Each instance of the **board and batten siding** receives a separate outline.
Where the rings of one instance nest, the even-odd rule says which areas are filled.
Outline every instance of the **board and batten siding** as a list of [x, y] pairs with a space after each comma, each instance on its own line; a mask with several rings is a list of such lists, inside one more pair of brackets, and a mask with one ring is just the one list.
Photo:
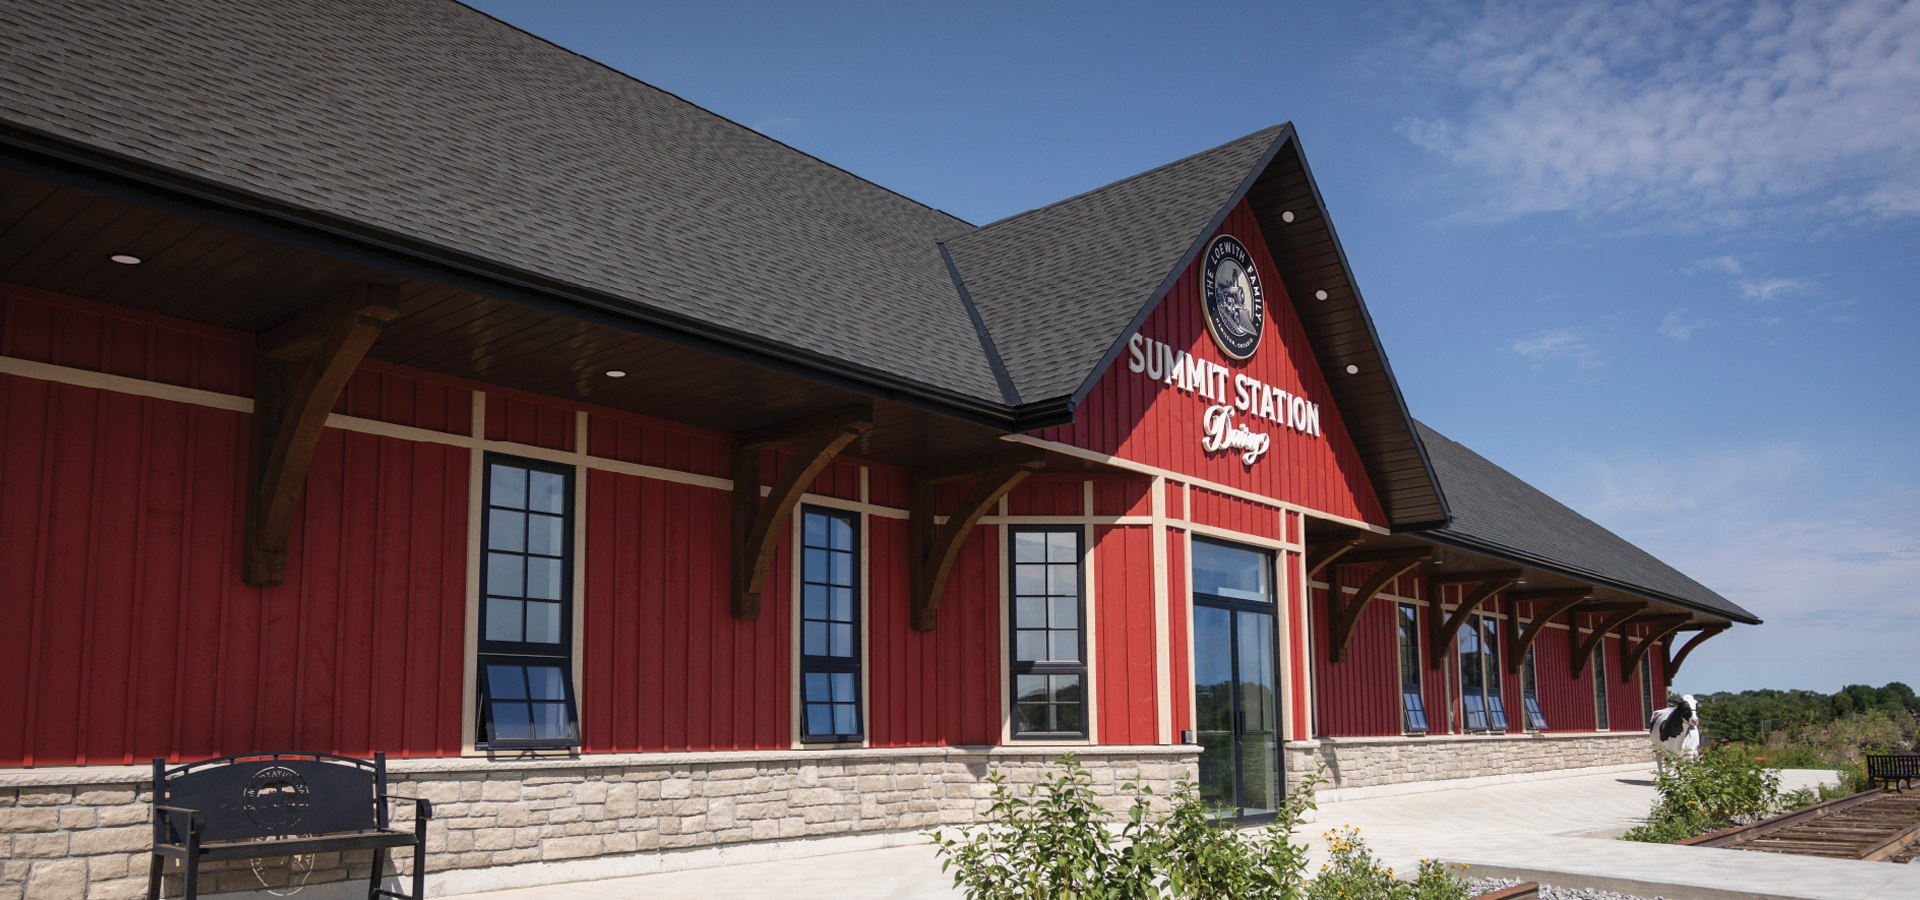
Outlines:
[[1096, 679], [1092, 687], [1099, 702], [1099, 737], [1103, 744], [1158, 744], [1159, 700], [1154, 576], [1153, 529], [1145, 526], [1098, 526], [1093, 527], [1093, 553], [1096, 563], [1091, 576], [1098, 605], [1095, 621], [1098, 639], [1091, 642], [1097, 657]]
[[[905, 519], [868, 516], [872, 535], [870, 572], [886, 576], [871, 582], [868, 679], [870, 690], [871, 743], [876, 746], [983, 745], [1000, 744], [1005, 697], [1002, 676], [1002, 581], [1005, 577], [1004, 552], [997, 526], [977, 526], [961, 546], [937, 612], [937, 627], [929, 633], [911, 630], [908, 599], [907, 530]], [[936, 506], [942, 515], [951, 507]]]
[[1243, 200], [1215, 233], [1233, 235], [1249, 249], [1263, 277], [1267, 331], [1253, 358], [1235, 362], [1221, 353], [1206, 329], [1200, 307], [1201, 259], [1183, 273], [1138, 333], [1226, 367], [1230, 405], [1234, 375], [1244, 374], [1319, 404], [1323, 436], [1313, 437], [1240, 412], [1235, 422], [1273, 436], [1268, 453], [1248, 467], [1237, 450], [1208, 454], [1201, 448], [1202, 417], [1211, 400], [1129, 370], [1126, 348], [1087, 394], [1072, 423], [1035, 432], [1039, 437], [1198, 478], [1349, 519], [1385, 526], [1385, 518], [1354, 445], [1347, 433], [1251, 210]]
[[0, 374], [0, 456], [0, 598], [21, 636], [19, 652], [6, 654], [0, 716], [0, 765], [124, 764], [156, 756], [198, 758], [269, 747], [309, 747], [362, 755], [378, 748], [412, 756], [459, 752], [461, 699], [469, 450], [328, 429], [315, 450], [307, 498], [290, 537], [287, 584], [268, 589], [243, 585], [237, 574], [249, 421], [242, 413]]
[[[26, 635], [0, 698], [0, 765], [45, 765], [197, 758], [276, 747], [413, 756], [457, 755], [466, 741], [471, 480], [481, 449], [573, 464], [584, 495], [579, 665], [582, 736], [586, 751], [773, 749], [792, 743], [791, 534], [781, 537], [758, 621], [728, 616], [730, 435], [366, 360], [347, 384], [317, 450], [292, 535], [287, 584], [262, 590], [238, 580], [251, 387], [252, 336], [14, 286], [0, 286], [0, 355], [61, 368], [45, 378], [0, 374], [5, 471], [0, 473], [0, 604]], [[1003, 524], [1033, 515], [1088, 522], [1092, 717], [1100, 743], [1159, 743], [1165, 725], [1191, 728], [1185, 531], [1166, 527], [1164, 597], [1156, 592], [1150, 478], [1041, 473], [1019, 486], [962, 546], [933, 633], [907, 627], [906, 469], [842, 457], [818, 476], [811, 501], [866, 511], [868, 742], [876, 747], [998, 744], [1006, 724]], [[1285, 529], [1278, 509], [1168, 480], [1165, 495], [1169, 526], [1186, 519], [1271, 540]], [[760, 481], [770, 485], [791, 451], [765, 453]], [[935, 506], [944, 515], [969, 485], [941, 486]], [[92, 385], [74, 371], [135, 380]], [[190, 390], [171, 400], [160, 385]]]
[[[1404, 576], [1387, 586], [1362, 612], [1338, 664], [1331, 661], [1330, 646], [1332, 625], [1325, 588], [1315, 587], [1311, 592], [1313, 631], [1313, 672], [1318, 733], [1329, 736], [1381, 736], [1402, 734], [1399, 699], [1397, 636], [1394, 599], [1386, 594], [1399, 589], [1413, 589], [1412, 579]], [[1348, 566], [1342, 576], [1348, 589], [1365, 581], [1376, 566]], [[1350, 593], [1345, 602], [1354, 600]]]
[[[249, 423], [252, 336], [13, 286], [0, 286], [0, 356], [200, 391], [183, 401], [0, 373], [0, 448], [9, 464], [0, 473], [0, 604], [24, 634], [0, 697], [0, 765], [53, 765], [195, 758], [274, 747], [417, 756], [459, 754], [463, 743], [467, 551], [475, 392], [484, 393], [488, 449], [574, 463], [586, 490], [585, 579], [576, 590], [584, 620], [580, 693], [587, 750], [764, 749], [790, 745], [790, 559], [782, 536], [761, 619], [739, 622], [727, 614], [730, 436], [364, 361], [333, 410], [342, 416], [448, 435], [446, 443], [329, 427], [322, 434], [293, 531], [287, 584], [263, 590], [240, 583], [238, 561]], [[904, 519], [869, 515], [871, 736], [876, 744], [994, 744], [1003, 718], [999, 644], [1000, 551], [992, 528], [979, 528], [964, 548], [935, 633], [906, 628]], [[813, 494], [858, 504], [866, 469], [872, 501], [905, 510], [906, 470], [842, 457], [815, 479]], [[600, 459], [693, 475], [650, 479], [596, 464]], [[790, 451], [765, 454], [762, 483], [770, 483]], [[1084, 496], [1080, 481], [1055, 488]]]

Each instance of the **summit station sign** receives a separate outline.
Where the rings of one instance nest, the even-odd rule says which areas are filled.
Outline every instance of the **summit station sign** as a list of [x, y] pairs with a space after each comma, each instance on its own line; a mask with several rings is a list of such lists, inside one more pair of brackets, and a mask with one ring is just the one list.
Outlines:
[[[1244, 464], [1250, 466], [1269, 451], [1273, 435], [1235, 422], [1240, 414], [1312, 437], [1322, 436], [1318, 404], [1204, 358], [1138, 333], [1129, 340], [1129, 371], [1211, 402], [1202, 416], [1202, 446], [1208, 453], [1239, 450]], [[1218, 349], [1235, 362], [1253, 358], [1266, 331], [1266, 306], [1260, 275], [1249, 250], [1232, 235], [1219, 235], [1205, 253], [1201, 292], [1202, 316]]]

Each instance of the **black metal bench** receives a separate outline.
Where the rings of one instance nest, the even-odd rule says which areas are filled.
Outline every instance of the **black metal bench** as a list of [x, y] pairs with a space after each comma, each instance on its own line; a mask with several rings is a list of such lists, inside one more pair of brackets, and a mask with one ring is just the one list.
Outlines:
[[[158, 900], [165, 858], [184, 861], [184, 898], [197, 898], [199, 863], [204, 860], [245, 859], [373, 849], [374, 857], [368, 899], [422, 900], [424, 893], [426, 831], [432, 812], [428, 800], [388, 795], [384, 753], [376, 753], [371, 761], [320, 753], [259, 753], [216, 758], [166, 769], [164, 759], [154, 759], [153, 800], [154, 839], [147, 897]], [[413, 846], [412, 893], [407, 895], [379, 888], [389, 848]], [[416, 813], [412, 832], [389, 829], [388, 800], [414, 803]]]
[[1920, 754], [1866, 754], [1865, 759], [1869, 788], [1882, 786], [1893, 787], [1897, 785], [1903, 790], [1920, 777]]

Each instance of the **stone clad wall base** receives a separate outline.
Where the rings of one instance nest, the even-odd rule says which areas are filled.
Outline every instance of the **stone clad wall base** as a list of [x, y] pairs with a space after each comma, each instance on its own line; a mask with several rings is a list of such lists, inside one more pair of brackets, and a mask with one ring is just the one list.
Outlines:
[[1613, 732], [1362, 738], [1325, 738], [1286, 744], [1286, 772], [1291, 788], [1324, 764], [1328, 781], [1315, 796], [1323, 802], [1598, 773], [1641, 769], [1653, 764], [1653, 746], [1644, 732]]
[[[971, 823], [989, 805], [988, 771], [1001, 770], [1013, 784], [1029, 784], [1070, 750], [1088, 770], [1103, 804], [1120, 809], [1129, 801], [1116, 787], [1135, 778], [1164, 798], [1177, 780], [1195, 778], [1197, 748], [1151, 746], [1058, 748], [1015, 746], [715, 753], [608, 754], [574, 758], [495, 761], [480, 759], [389, 760], [391, 788], [396, 795], [425, 797], [435, 808], [428, 832], [428, 894], [434, 896], [823, 854], [924, 842], [923, 831]], [[126, 900], [144, 896], [152, 832], [150, 766], [0, 770], [0, 900]], [[202, 865], [200, 891], [240, 898], [303, 883], [300, 898], [364, 897], [370, 851], [292, 860], [230, 861]], [[412, 869], [411, 850], [393, 852], [391, 888]], [[411, 805], [399, 804], [394, 828], [411, 828]], [[163, 895], [181, 895], [179, 870], [171, 868]]]

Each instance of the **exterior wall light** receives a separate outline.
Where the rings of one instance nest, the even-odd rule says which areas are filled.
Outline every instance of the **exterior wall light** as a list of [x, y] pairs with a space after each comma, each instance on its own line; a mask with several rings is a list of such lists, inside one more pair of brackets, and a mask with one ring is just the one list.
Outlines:
[[109, 260], [115, 263], [126, 265], [137, 265], [143, 262], [141, 258], [127, 254], [114, 254], [109, 256]]

